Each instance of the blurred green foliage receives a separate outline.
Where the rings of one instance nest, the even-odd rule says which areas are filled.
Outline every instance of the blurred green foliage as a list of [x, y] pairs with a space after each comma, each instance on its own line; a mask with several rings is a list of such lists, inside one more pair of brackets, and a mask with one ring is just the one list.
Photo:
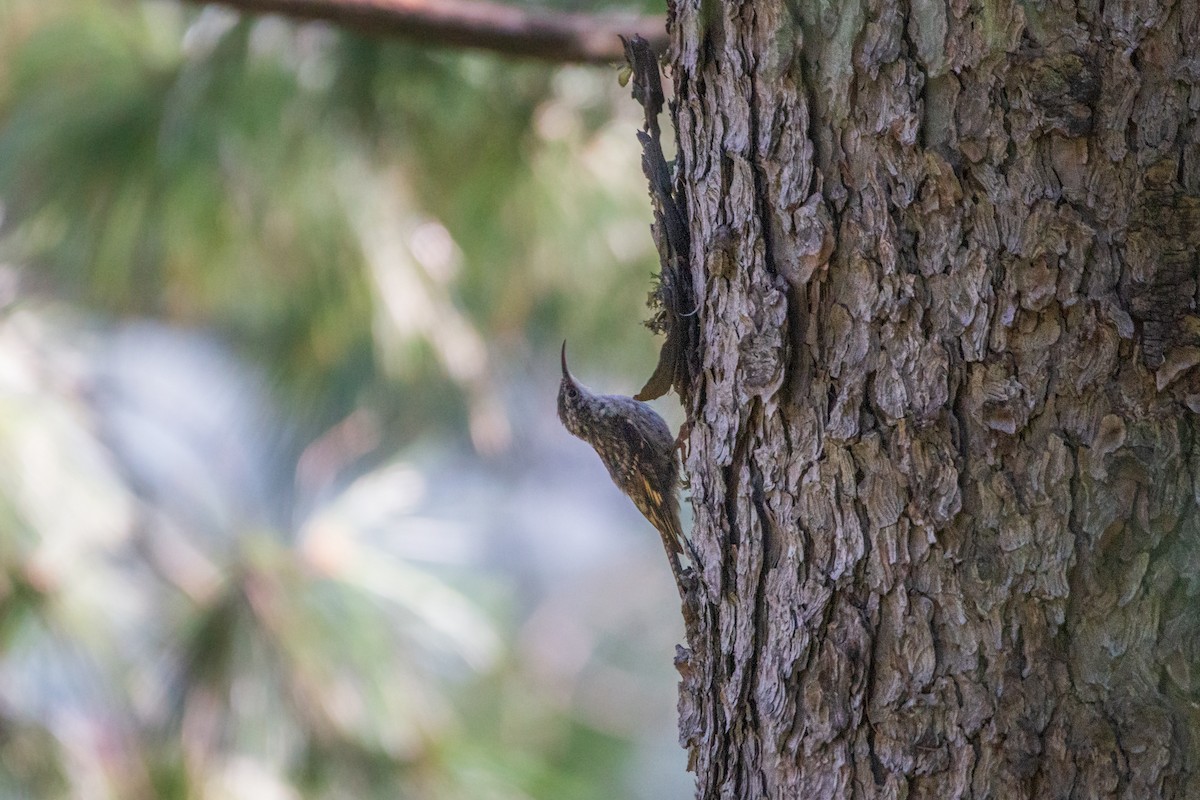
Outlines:
[[653, 364], [652, 340], [636, 325], [655, 263], [647, 230], [649, 215], [632, 136], [637, 109], [617, 86], [614, 71], [509, 61], [483, 54], [418, 48], [270, 18], [248, 21], [213, 6], [202, 11], [165, 2], [119, 3], [78, 0], [10, 0], [0, 12], [0, 195], [6, 205], [3, 255], [44, 275], [56, 291], [103, 312], [153, 317], [227, 332], [326, 423], [341, 418], [368, 392], [374, 404], [385, 404], [393, 378], [404, 379], [405, 407], [392, 410], [415, 431], [436, 420], [454, 380], [420, 335], [402, 337], [398, 360], [380, 356], [379, 312], [364, 262], [361, 203], [377, 191], [394, 198], [402, 227], [431, 219], [453, 239], [456, 273], [444, 285], [449, 302], [494, 342], [513, 345], [529, 336], [537, 346], [565, 335], [578, 341], [578, 358], [589, 358], [587, 342], [603, 341], [591, 356], [619, 353], [607, 366], [639, 373]]
[[[19, 467], [0, 477], [0, 682], [45, 704], [10, 709], [0, 691], [0, 798], [607, 798], [633, 744], [576, 720], [531, 689], [507, 648], [506, 594], [470, 588], [377, 549], [333, 511], [297, 522], [297, 530], [265, 530], [235, 516], [228, 545], [216, 546], [137, 492], [109, 454], [85, 400], [72, 391], [72, 364], [87, 357], [86, 322], [51, 332], [58, 302], [98, 320], [145, 319], [216, 334], [270, 376], [280, 418], [314, 439], [364, 408], [380, 421], [383, 454], [428, 432], [470, 429], [479, 449], [503, 449], [502, 373], [533, 353], [551, 359], [562, 336], [571, 339], [574, 361], [625, 373], [632, 386], [654, 366], [654, 341], [639, 323], [655, 262], [634, 134], [639, 112], [610, 71], [534, 64], [367, 39], [331, 29], [155, 0], [6, 0], [0, 10], [0, 266], [21, 276], [21, 298], [0, 302], [0, 460]], [[516, 717], [540, 733], [510, 735]]]

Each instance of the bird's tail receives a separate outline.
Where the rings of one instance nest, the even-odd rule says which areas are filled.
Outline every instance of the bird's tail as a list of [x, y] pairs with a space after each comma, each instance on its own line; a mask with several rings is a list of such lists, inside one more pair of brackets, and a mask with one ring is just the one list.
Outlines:
[[685, 578], [679, 557], [685, 554], [698, 570], [699, 560], [694, 549], [683, 533], [677, 508], [668, 508], [659, 509], [651, 521], [659, 532], [663, 543], [674, 578], [682, 596], [685, 588], [691, 581]]

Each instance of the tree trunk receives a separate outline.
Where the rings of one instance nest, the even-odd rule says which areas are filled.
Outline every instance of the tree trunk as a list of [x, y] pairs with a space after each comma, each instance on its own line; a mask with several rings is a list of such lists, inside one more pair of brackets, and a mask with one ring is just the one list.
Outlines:
[[1200, 798], [1200, 601], [1200, 453], [1196, 448], [1200, 387], [1196, 252], [1200, 239], [1200, 5], [1192, 0], [769, 0], [726, 5], [714, 0], [680, 0], [672, 11], [678, 187], [688, 214], [701, 366], [689, 378], [687, 458], [703, 581], [699, 620], [679, 658], [681, 730], [702, 798]]

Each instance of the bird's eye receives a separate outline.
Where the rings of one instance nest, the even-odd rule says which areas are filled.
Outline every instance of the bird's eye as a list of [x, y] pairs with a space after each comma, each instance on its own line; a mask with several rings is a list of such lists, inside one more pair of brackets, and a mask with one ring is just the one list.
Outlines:
[[574, 399], [578, 397], [578, 391], [574, 388], [570, 388], [567, 393], [570, 398]]

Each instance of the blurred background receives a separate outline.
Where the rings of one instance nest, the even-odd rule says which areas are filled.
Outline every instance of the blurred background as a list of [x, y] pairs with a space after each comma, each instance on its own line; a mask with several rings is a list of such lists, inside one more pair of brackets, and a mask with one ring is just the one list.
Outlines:
[[[553, 65], [366, 38], [327, 27], [159, 0], [6, 0], [0, 4], [0, 798], [685, 798], [691, 784], [675, 735], [674, 646], [682, 637], [678, 600], [655, 532], [613, 486], [595, 454], [557, 422], [558, 345], [568, 338], [574, 373], [593, 388], [632, 393], [653, 370], [656, 340], [641, 324], [656, 262], [635, 134], [642, 114], [612, 68]], [[657, 404], [674, 425], [680, 416], [671, 402]]]

